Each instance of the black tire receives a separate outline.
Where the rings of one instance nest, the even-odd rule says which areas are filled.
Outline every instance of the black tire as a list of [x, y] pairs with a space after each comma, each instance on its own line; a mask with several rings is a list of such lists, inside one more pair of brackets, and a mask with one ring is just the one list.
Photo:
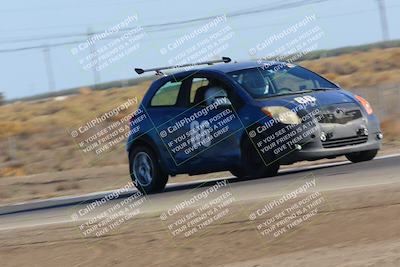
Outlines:
[[350, 153], [345, 155], [348, 160], [354, 163], [366, 161], [372, 160], [377, 154], [378, 152], [378, 150], [367, 150], [369, 151], [365, 151]]
[[275, 176], [278, 172], [280, 166], [279, 162], [275, 160], [270, 156], [264, 156], [264, 161], [250, 140], [246, 139], [242, 144], [241, 153], [241, 165], [229, 171], [234, 175], [239, 178], [253, 179], [266, 177], [270, 177]]
[[163, 191], [168, 180], [168, 175], [162, 169], [158, 158], [156, 154], [153, 150], [145, 146], [140, 145], [139, 147], [133, 148], [129, 154], [130, 175], [133, 182], [139, 191], [140, 191], [144, 194], [150, 194], [159, 192]]

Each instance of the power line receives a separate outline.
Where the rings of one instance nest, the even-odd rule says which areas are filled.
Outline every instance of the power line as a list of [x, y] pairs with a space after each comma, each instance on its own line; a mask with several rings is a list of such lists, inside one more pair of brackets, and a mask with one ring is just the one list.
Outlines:
[[[360, 10], [352, 12], [348, 12], [333, 14], [322, 17], [317, 17], [318, 20], [324, 19], [328, 19], [333, 18], [346, 16], [353, 15], [362, 14], [372, 12], [376, 12], [376, 9], [363, 9], [365, 10]], [[246, 27], [238, 28], [235, 30], [249, 30], [263, 28], [273, 26], [285, 25], [287, 23], [277, 23], [273, 24], [267, 24], [254, 26], [250, 26]], [[394, 5], [390, 7], [399, 7], [400, 5]]]
[[[231, 18], [254, 14], [279, 10], [285, 9], [289, 9], [301, 6], [320, 3], [329, 1], [333, 0], [291, 0], [291, 2], [281, 2], [277, 5], [273, 6], [268, 5], [264, 5], [247, 9], [237, 11], [226, 14], [226, 17]], [[142, 28], [148, 32], [155, 32], [167, 30], [163, 27], [178, 26], [201, 22], [210, 20], [216, 17], [214, 16], [207, 16], [198, 18], [186, 20], [171, 22], [157, 24], [153, 24], [142, 26]], [[0, 42], [1, 44], [10, 43], [28, 42], [35, 41], [43, 41], [55, 39], [61, 39], [77, 37], [82, 37], [86, 36], [86, 33], [74, 33], [72, 34], [66, 34], [36, 37], [21, 39], [8, 40]], [[125, 32], [134, 29], [134, 27], [128, 27], [120, 30], [120, 32]], [[100, 34], [104, 32], [104, 30], [102, 31], [93, 32], [93, 35]]]
[[[3, 49], [0, 50], [0, 53], [18, 52], [22, 51], [38, 49], [43, 49], [47, 47], [59, 47], [69, 45], [80, 44], [87, 41], [85, 40], [87, 39], [82, 39], [80, 40], [74, 40], [65, 42], [55, 43], [54, 43], [50, 45], [35, 45], [24, 47], [17, 48]], [[329, 15], [324, 17], [320, 17], [317, 19], [326, 19], [336, 17], [346, 16], [350, 15], [359, 14], [375, 11], [377, 9], [368, 9], [364, 10], [361, 10], [353, 12], [349, 12], [337, 14]], [[282, 25], [286, 23], [274, 23], [276, 24], [271, 24], [255, 26], [247, 27], [236, 29], [237, 30], [244, 30], [260, 28], [271, 26], [273, 26]], [[103, 38], [103, 40], [114, 39], [117, 37], [105, 37], [107, 38]], [[393, 5], [389, 7], [399, 7], [400, 5]], [[176, 35], [177, 38], [180, 35]], [[163, 38], [166, 39], [171, 39], [169, 38]], [[163, 31], [165, 30], [161, 30], [159, 31]], [[160, 38], [157, 39], [160, 40]], [[87, 37], [87, 32], [86, 35]]]
[[[0, 13], [12, 13], [27, 12], [25, 11], [32, 12], [33, 8], [37, 9], [38, 10], [34, 12], [52, 10], [69, 9], [73, 9], [80, 8], [78, 9], [87, 8], [93, 9], [95, 7], [113, 6], [117, 5], [121, 5], [124, 3], [119, 3], [111, 2], [106, 0], [105, 3], [101, 3], [97, 0], [98, 1], [89, 2], [85, 1], [85, 2], [81, 1], [78, 3], [82, 5], [73, 4], [69, 5], [51, 6], [45, 5], [47, 6], [41, 6], [35, 5], [34, 7], [30, 7], [18, 8], [4, 9], [0, 9]], [[144, 1], [129, 2], [132, 4], [136, 4], [134, 5], [141, 3], [148, 2], [147, 0], [142, 0]], [[157, 0], [153, 0], [151, 1], [155, 1]]]

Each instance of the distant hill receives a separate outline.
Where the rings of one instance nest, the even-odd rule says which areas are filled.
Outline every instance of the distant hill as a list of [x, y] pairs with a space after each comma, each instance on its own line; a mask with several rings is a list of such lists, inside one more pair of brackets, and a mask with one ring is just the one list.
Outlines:
[[329, 57], [333, 57], [341, 55], [346, 54], [357, 52], [366, 52], [375, 49], [382, 49], [400, 47], [400, 40], [390, 40], [392, 41], [387, 41], [374, 43], [355, 46], [349, 46], [328, 50], [317, 50], [309, 53], [302, 57], [302, 60], [311, 60]]
[[[154, 80], [156, 77], [152, 75], [140, 77], [124, 80], [120, 80], [102, 83], [96, 86], [92, 85], [83, 86], [51, 92], [15, 99], [7, 100], [7, 102], [23, 101], [28, 100], [38, 100], [42, 99], [55, 97], [60, 96], [77, 94], [81, 88], [89, 88], [93, 90], [105, 90], [113, 88], [120, 88], [132, 86], [137, 85], [145, 81]], [[339, 48], [328, 50], [317, 50], [304, 55], [301, 59], [302, 62], [306, 61], [335, 57], [343, 55], [356, 53], [361, 52], [367, 52], [375, 49], [379, 49], [394, 48], [400, 47], [400, 40], [395, 40], [391, 41], [388, 41], [362, 45], [356, 46], [351, 46]], [[323, 74], [326, 72], [320, 70], [320, 69], [324, 70], [318, 66], [312, 64], [306, 63], [306, 65], [311, 67], [314, 70]], [[330, 75], [330, 78], [334, 78], [338, 77], [331, 74], [336, 72], [327, 73]], [[330, 62], [329, 60], [326, 62]]]

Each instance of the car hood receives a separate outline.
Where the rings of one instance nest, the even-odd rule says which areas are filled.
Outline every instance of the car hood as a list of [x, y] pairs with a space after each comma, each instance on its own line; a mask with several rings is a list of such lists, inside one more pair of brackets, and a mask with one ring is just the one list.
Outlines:
[[356, 102], [352, 94], [348, 92], [341, 90], [329, 90], [327, 91], [319, 91], [307, 92], [296, 94], [284, 95], [280, 96], [276, 96], [263, 99], [258, 99], [256, 100], [260, 106], [284, 106], [289, 108], [293, 108], [301, 104], [301, 98], [307, 96], [311, 96], [315, 98], [317, 102], [313, 106], [317, 106], [322, 107], [331, 105], [335, 104], [346, 103], [351, 103]]

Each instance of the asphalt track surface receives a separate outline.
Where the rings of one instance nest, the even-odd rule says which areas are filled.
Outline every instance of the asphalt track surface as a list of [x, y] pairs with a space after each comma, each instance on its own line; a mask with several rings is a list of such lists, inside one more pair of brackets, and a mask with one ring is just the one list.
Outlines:
[[[353, 164], [347, 161], [286, 170], [282, 171], [275, 177], [250, 180], [242, 180], [235, 177], [225, 177], [218, 179], [185, 183], [175, 183], [169, 184], [163, 193], [147, 196], [140, 208], [140, 216], [158, 216], [177, 204], [202, 192], [208, 188], [226, 180], [228, 185], [221, 189], [221, 194], [227, 190], [234, 196], [236, 202], [274, 198], [294, 190], [308, 181], [315, 179], [317, 185], [312, 190], [324, 192], [332, 190], [357, 188], [367, 186], [396, 183], [400, 182], [400, 154], [376, 158], [372, 161]], [[0, 231], [13, 229], [26, 228], [64, 223], [78, 223], [73, 221], [81, 219], [72, 217], [92, 202], [102, 198], [111, 192], [99, 192], [90, 195], [58, 198], [9, 206], [0, 207]], [[96, 216], [117, 203], [135, 194], [136, 190], [132, 189], [122, 195], [117, 199], [113, 199], [91, 211], [88, 216]], [[201, 205], [203, 201], [198, 201], [197, 205]]]

